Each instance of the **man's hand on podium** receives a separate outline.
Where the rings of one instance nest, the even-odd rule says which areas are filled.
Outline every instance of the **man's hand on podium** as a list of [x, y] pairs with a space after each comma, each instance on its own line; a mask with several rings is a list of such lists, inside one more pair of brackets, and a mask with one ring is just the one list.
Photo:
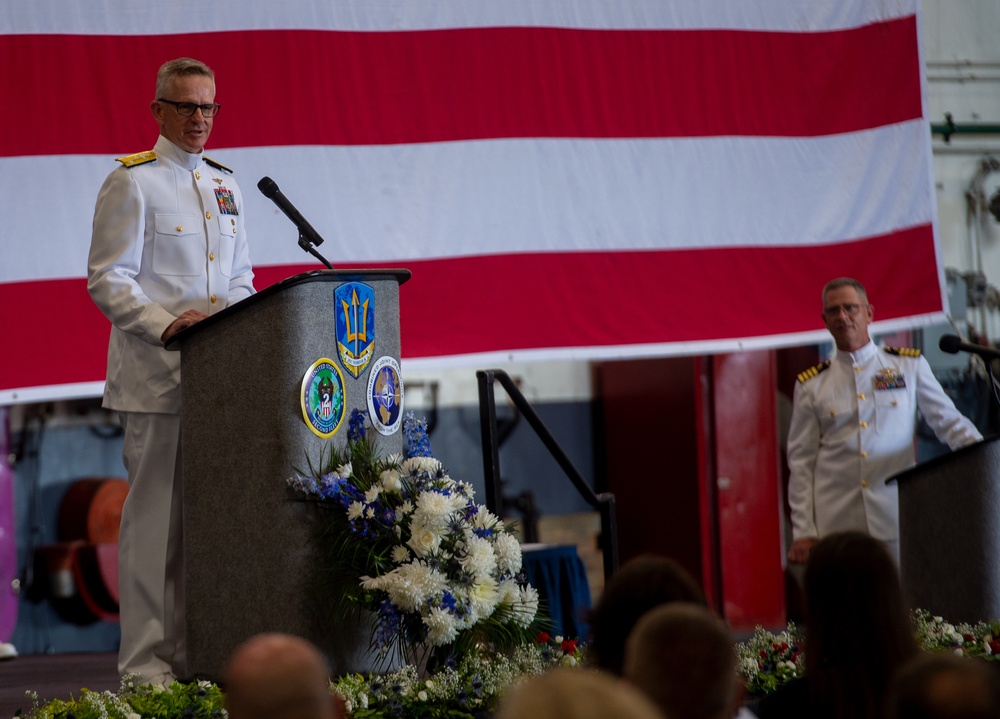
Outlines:
[[191, 326], [208, 317], [206, 313], [194, 309], [190, 309], [184, 312], [165, 329], [161, 336], [161, 341], [165, 342], [172, 336], [178, 332]]

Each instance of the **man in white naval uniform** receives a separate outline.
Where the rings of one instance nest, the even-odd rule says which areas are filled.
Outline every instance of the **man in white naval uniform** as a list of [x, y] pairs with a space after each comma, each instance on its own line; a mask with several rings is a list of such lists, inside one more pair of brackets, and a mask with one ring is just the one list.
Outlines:
[[131, 486], [122, 513], [119, 547], [121, 645], [118, 671], [166, 686], [175, 678], [174, 669], [184, 663], [184, 614], [179, 571], [181, 566], [180, 355], [164, 349], [163, 343], [178, 331], [254, 293], [244, 225], [243, 198], [230, 170], [202, 155], [218, 109], [213, 71], [196, 60], [183, 58], [165, 63], [159, 70], [151, 110], [161, 132], [153, 150], [118, 159], [122, 164], [107, 177], [97, 198], [88, 268], [88, 289], [95, 303], [112, 323], [103, 406], [118, 411], [125, 431], [123, 455]]
[[914, 442], [918, 409], [939, 439], [953, 449], [982, 440], [982, 436], [971, 422], [959, 413], [918, 351], [904, 348], [879, 348], [870, 340], [868, 327], [874, 316], [863, 285], [847, 277], [829, 282], [823, 290], [823, 319], [838, 348], [834, 358], [800, 374], [795, 388], [787, 448], [790, 473], [788, 497], [791, 510], [793, 541], [788, 554], [789, 562], [804, 563], [817, 540], [831, 533], [848, 530], [863, 531], [884, 542], [898, 563], [898, 488], [885, 480], [915, 464]]

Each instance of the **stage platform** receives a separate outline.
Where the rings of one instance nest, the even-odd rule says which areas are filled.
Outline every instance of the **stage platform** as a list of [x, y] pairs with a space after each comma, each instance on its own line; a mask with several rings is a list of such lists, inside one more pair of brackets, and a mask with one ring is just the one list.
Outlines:
[[117, 653], [64, 653], [56, 654], [22, 655], [12, 659], [0, 661], [0, 719], [11, 719], [19, 708], [24, 715], [32, 707], [31, 701], [24, 693], [29, 690], [37, 692], [41, 704], [53, 699], [66, 699], [79, 696], [82, 687], [94, 691], [117, 691], [120, 682], [117, 667]]

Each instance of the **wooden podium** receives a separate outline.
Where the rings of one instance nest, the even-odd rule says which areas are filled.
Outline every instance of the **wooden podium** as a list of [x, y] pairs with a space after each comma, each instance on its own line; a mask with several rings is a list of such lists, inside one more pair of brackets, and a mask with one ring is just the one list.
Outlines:
[[911, 607], [926, 610], [953, 623], [1000, 619], [1000, 451], [1000, 439], [992, 438], [916, 466], [892, 478], [899, 486], [900, 538], [900, 570], [902, 583]]
[[[368, 410], [372, 367], [399, 366], [399, 286], [411, 276], [408, 270], [321, 270], [290, 277], [178, 334], [168, 345], [182, 350], [182, 440], [184, 561], [182, 571], [187, 633], [186, 670], [179, 667], [179, 676], [218, 679], [232, 650], [246, 638], [263, 631], [289, 632], [310, 639], [326, 653], [336, 674], [368, 668], [369, 628], [333, 615], [329, 607], [320, 607], [309, 582], [317, 569], [311, 541], [311, 507], [295, 499], [285, 484], [296, 468], [307, 471], [307, 460], [318, 461], [321, 449], [332, 441], [338, 448], [346, 444], [349, 416], [355, 408], [365, 411], [367, 435], [386, 453], [402, 451], [402, 434], [398, 429], [387, 435], [373, 429]], [[317, 382], [318, 372], [327, 378], [319, 382], [334, 398], [311, 427], [303, 415], [310, 384]], [[397, 381], [397, 410], [401, 402], [401, 387]], [[338, 382], [342, 384], [342, 402], [337, 401]]]

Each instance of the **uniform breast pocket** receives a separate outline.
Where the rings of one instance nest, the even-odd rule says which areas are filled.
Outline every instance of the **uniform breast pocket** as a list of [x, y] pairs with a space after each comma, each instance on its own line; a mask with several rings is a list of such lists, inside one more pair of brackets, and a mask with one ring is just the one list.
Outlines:
[[902, 431], [912, 432], [912, 427], [906, 420], [912, 413], [910, 398], [906, 391], [901, 389], [874, 391], [874, 399], [876, 414], [876, 421], [880, 432], [891, 431], [898, 428]]
[[852, 417], [852, 409], [849, 403], [844, 401], [828, 401], [820, 405], [819, 414], [820, 425], [825, 433], [850, 421]]
[[237, 220], [236, 216], [225, 214], [218, 215], [219, 227], [219, 270], [224, 277], [232, 277], [232, 269], [235, 247], [235, 241], [237, 229]]
[[201, 217], [190, 215], [156, 215], [154, 219], [153, 269], [157, 274], [169, 276], [196, 276], [204, 273], [206, 245]]

